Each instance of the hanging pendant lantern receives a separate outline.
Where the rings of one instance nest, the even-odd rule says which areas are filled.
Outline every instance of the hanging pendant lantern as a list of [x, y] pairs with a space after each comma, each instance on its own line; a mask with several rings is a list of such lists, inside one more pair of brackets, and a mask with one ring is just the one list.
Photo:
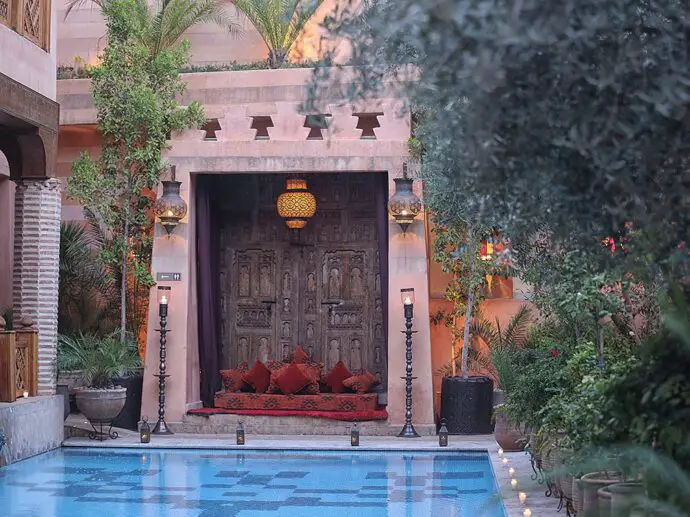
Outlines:
[[181, 182], [173, 180], [167, 181], [162, 181], [163, 189], [163, 195], [154, 203], [154, 214], [169, 236], [179, 223], [185, 216], [187, 212], [187, 205], [180, 195], [180, 188]]
[[309, 219], [315, 215], [317, 206], [316, 199], [312, 193], [308, 191], [307, 181], [303, 179], [288, 179], [286, 183], [286, 191], [279, 196], [277, 202], [277, 208], [278, 214], [285, 220], [287, 227], [296, 231], [305, 227]]
[[404, 234], [409, 226], [413, 222], [417, 215], [421, 212], [422, 206], [421, 200], [413, 193], [413, 179], [409, 178], [407, 172], [407, 164], [403, 164], [403, 178], [394, 178], [395, 186], [395, 192], [388, 202], [388, 208], [390, 216], [399, 224]]

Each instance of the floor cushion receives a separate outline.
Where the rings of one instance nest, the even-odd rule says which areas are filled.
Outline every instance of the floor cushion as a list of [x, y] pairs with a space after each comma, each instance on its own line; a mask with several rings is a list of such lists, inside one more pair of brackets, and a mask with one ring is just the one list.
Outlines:
[[333, 368], [331, 371], [324, 376], [324, 381], [332, 393], [342, 393], [346, 390], [343, 384], [344, 380], [352, 376], [352, 374], [341, 360]]
[[217, 392], [215, 397], [214, 404], [215, 408], [244, 410], [261, 409], [290, 410], [319, 411], [353, 411], [374, 410], [378, 408], [377, 393], [361, 394], [345, 393], [339, 394], [295, 395], [221, 392]]
[[303, 389], [298, 392], [301, 394], [307, 394], [316, 395], [321, 392], [320, 387], [321, 374], [323, 367], [323, 363], [316, 363], [308, 362], [303, 364], [297, 364], [297, 367], [306, 375], [310, 377], [310, 381]]
[[299, 345], [290, 356], [290, 362], [298, 364], [303, 364], [309, 360], [309, 356], [307, 352]]
[[246, 383], [253, 387], [256, 393], [259, 394], [266, 392], [270, 383], [271, 372], [261, 360], [257, 360], [251, 370], [243, 376], [242, 380]]

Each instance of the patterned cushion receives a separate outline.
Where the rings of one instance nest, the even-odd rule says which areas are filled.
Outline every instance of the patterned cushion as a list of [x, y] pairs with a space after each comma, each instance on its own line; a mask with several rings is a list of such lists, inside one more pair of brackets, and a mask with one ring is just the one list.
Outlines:
[[265, 393], [269, 385], [270, 381], [271, 371], [260, 361], [258, 359], [250, 371], [242, 377], [243, 381], [253, 387], [256, 393], [259, 394]]
[[344, 380], [343, 385], [347, 388], [359, 394], [368, 393], [373, 386], [378, 383], [376, 377], [367, 371], [363, 370], [358, 374], [354, 375]]
[[304, 373], [310, 377], [310, 381], [298, 394], [303, 394], [316, 395], [320, 393], [320, 380], [323, 367], [323, 363], [306, 363], [297, 365]]
[[324, 381], [329, 387], [332, 393], [342, 393], [346, 390], [342, 382], [353, 375], [347, 368], [343, 362], [339, 361], [329, 373], [324, 376]]
[[300, 364], [308, 362], [309, 356], [306, 351], [301, 347], [303, 346], [298, 346], [290, 355], [289, 360], [293, 363]]
[[248, 372], [248, 366], [246, 362], [239, 364], [236, 369], [222, 370], [219, 372], [225, 389], [226, 391], [235, 392], [240, 391], [245, 383], [242, 379], [244, 375]]
[[272, 409], [318, 411], [364, 411], [377, 409], [377, 393], [357, 394], [350, 393], [342, 394], [296, 395], [243, 393], [221, 392], [216, 393], [214, 404], [216, 408], [249, 410], [254, 409]]
[[307, 386], [312, 381], [312, 377], [306, 369], [300, 369], [298, 364], [290, 364], [288, 367], [281, 371], [280, 375], [277, 376], [276, 383], [282, 392], [287, 395], [295, 394]]
[[269, 361], [267, 366], [271, 373], [270, 382], [266, 393], [274, 393], [278, 394], [282, 393], [277, 383], [277, 379], [287, 368], [291, 363], [287, 362], [277, 361]]

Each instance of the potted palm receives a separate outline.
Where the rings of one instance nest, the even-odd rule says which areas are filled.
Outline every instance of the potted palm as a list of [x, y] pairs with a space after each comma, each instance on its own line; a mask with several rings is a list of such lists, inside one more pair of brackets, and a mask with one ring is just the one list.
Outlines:
[[512, 317], [507, 326], [503, 330], [497, 318], [494, 325], [482, 317], [471, 324], [470, 331], [471, 335], [480, 338], [487, 346], [488, 368], [498, 388], [494, 390], [494, 417], [495, 421], [494, 434], [497, 442], [505, 451], [518, 451], [523, 449], [526, 437], [519, 427], [511, 424], [508, 420], [503, 403], [505, 393], [510, 391], [517, 383], [520, 372], [518, 366], [518, 353], [525, 340], [532, 313], [531, 309], [526, 304], [521, 306], [517, 313]]
[[75, 389], [75, 399], [78, 408], [93, 425], [110, 422], [117, 417], [125, 405], [127, 389], [115, 384], [114, 380], [131, 376], [140, 368], [141, 362], [135, 341], [131, 339], [122, 340], [119, 331], [102, 337], [94, 334], [79, 334], [73, 337], [61, 335], [58, 342], [58, 369], [79, 372], [81, 387]]
[[[435, 246], [435, 259], [441, 264], [443, 271], [452, 275], [446, 290], [446, 299], [454, 304], [452, 310], [444, 319], [452, 334], [450, 368], [442, 369], [441, 402], [441, 418], [445, 419], [450, 434], [488, 434], [492, 432], [493, 380], [486, 373], [491, 371], [487, 357], [473, 345], [472, 323], [487, 276], [496, 270], [497, 264], [508, 264], [509, 246], [504, 246], [500, 257], [488, 254], [482, 244], [493, 237], [494, 231], [471, 222], [461, 221], [433, 228], [436, 235]], [[459, 355], [456, 350], [457, 342], [462, 342]]]

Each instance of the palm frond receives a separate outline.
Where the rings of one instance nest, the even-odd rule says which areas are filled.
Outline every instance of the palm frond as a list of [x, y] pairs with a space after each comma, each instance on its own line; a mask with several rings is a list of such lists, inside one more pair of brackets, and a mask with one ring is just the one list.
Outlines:
[[102, 0], [69, 0], [66, 5], [65, 15], [63, 19], [66, 19], [73, 10], [80, 8], [88, 3], [92, 3], [96, 6], [100, 8], [102, 7]]
[[519, 346], [523, 344], [526, 338], [532, 314], [532, 310], [525, 304], [523, 304], [515, 315], [511, 319], [506, 329], [505, 334], [502, 335], [502, 342]]

